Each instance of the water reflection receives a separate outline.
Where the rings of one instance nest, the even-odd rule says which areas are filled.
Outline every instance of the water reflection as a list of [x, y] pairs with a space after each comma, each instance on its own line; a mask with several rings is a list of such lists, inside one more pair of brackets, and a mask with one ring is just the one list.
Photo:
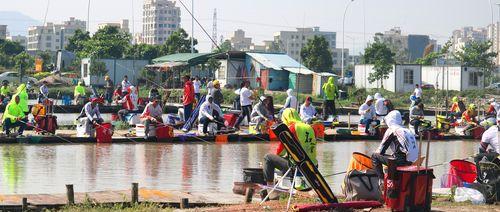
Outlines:
[[[223, 144], [149, 144], [110, 144], [52, 145], [0, 145], [2, 178], [0, 178], [0, 193], [4, 194], [25, 193], [65, 193], [65, 184], [74, 184], [76, 192], [129, 189], [132, 182], [138, 182], [140, 186], [155, 189], [170, 189], [192, 191], [208, 191], [231, 192], [233, 180], [241, 180], [241, 169], [248, 167], [257, 167], [265, 154], [275, 150], [277, 143]], [[318, 157], [320, 171], [325, 175], [343, 171], [347, 168], [351, 153], [355, 151], [367, 154], [377, 148], [379, 142], [357, 142], [342, 142], [322, 143], [318, 144]], [[464, 158], [473, 154], [477, 147], [477, 142], [467, 141], [451, 141], [447, 142], [431, 142], [430, 165], [444, 162], [456, 158]], [[336, 193], [340, 191], [340, 185], [343, 180], [343, 175], [326, 178]], [[433, 185], [439, 186], [439, 177], [447, 170], [447, 166], [435, 167], [435, 174], [438, 178]]]

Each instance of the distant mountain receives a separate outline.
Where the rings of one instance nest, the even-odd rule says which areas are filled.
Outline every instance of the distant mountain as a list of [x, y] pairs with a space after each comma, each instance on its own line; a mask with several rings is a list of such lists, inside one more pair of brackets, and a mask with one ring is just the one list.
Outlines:
[[11, 36], [12, 35], [27, 35], [28, 31], [28, 27], [32, 26], [41, 25], [43, 24], [39, 21], [34, 19], [26, 15], [16, 11], [0, 11], [0, 25], [7, 25], [7, 29]]

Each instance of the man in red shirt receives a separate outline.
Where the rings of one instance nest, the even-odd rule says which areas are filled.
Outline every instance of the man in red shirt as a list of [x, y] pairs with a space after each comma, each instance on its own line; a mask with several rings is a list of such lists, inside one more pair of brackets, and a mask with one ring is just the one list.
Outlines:
[[184, 116], [186, 123], [189, 118], [190, 118], [193, 108], [193, 106], [195, 98], [194, 87], [192, 81], [190, 81], [190, 77], [189, 75], [185, 75], [183, 78], [184, 82], [183, 105], [184, 107]]

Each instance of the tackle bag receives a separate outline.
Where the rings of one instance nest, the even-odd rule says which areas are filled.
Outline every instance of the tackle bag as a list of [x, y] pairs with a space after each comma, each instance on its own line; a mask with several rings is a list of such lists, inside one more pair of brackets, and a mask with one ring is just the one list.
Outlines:
[[42, 134], [50, 133], [51, 134], [55, 134], [56, 130], [58, 127], [57, 121], [57, 117], [52, 115], [46, 115], [45, 117], [39, 116], [36, 119], [36, 126], [35, 131]]
[[348, 172], [344, 179], [344, 183], [343, 192], [346, 197], [346, 201], [372, 200], [378, 201], [382, 201], [382, 193], [379, 184], [378, 185], [379, 180], [378, 176], [374, 170], [370, 169], [364, 170], [362, 171], [354, 169]]

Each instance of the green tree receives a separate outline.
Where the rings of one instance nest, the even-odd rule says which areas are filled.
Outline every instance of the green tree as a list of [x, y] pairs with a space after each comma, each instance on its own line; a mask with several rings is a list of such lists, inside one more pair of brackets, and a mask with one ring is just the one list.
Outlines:
[[14, 56], [24, 51], [24, 47], [20, 45], [20, 43], [7, 40], [0, 39], [0, 54], [4, 54], [10, 56]]
[[492, 45], [492, 41], [480, 42], [476, 41], [472, 41], [467, 45], [463, 46], [460, 51], [453, 53], [453, 57], [461, 63], [461, 65], [472, 67], [476, 67], [481, 69], [485, 75], [485, 79], [489, 79], [491, 83], [492, 76], [492, 72], [495, 68], [494, 60], [498, 54], [497, 52], [489, 51]]
[[206, 64], [207, 68], [211, 71], [214, 71], [220, 68], [221, 64], [222, 63], [218, 61], [218, 60], [213, 57], [209, 59], [208, 60]]
[[13, 59], [15, 63], [15, 69], [17, 69], [21, 78], [24, 76], [26, 70], [33, 68], [34, 62], [34, 58], [29, 55], [29, 54], [25, 52], [20, 52], [22, 53], [17, 54]]
[[230, 51], [232, 49], [231, 42], [228, 40], [226, 40], [219, 45], [219, 48], [214, 48], [212, 52], [217, 53], [224, 53]]
[[123, 58], [125, 51], [130, 44], [131, 39], [130, 35], [118, 29], [118, 27], [107, 26], [101, 29], [100, 29], [93, 35], [91, 39], [83, 43], [83, 49], [77, 54], [80, 58], [85, 57], [107, 58], [111, 58], [116, 59]]
[[[179, 29], [171, 34], [168, 38], [166, 42], [162, 45], [161, 49], [161, 53], [162, 55], [166, 55], [178, 53], [190, 53], [191, 51], [191, 42], [189, 37], [185, 30], [181, 28], [179, 28]], [[195, 46], [199, 43], [198, 42], [195, 38], [193, 41], [193, 45]], [[196, 53], [199, 51], [195, 49], [194, 48], [194, 52]]]
[[106, 64], [104, 62], [98, 61], [93, 60], [91, 63], [90, 70], [90, 74], [93, 75], [98, 76], [98, 80], [99, 79], [106, 74], [107, 74], [108, 70], [107, 71]]
[[367, 45], [369, 46], [365, 49], [365, 53], [363, 56], [363, 60], [365, 64], [374, 64], [374, 72], [369, 74], [368, 79], [370, 83], [377, 81], [381, 81], [381, 88], [383, 88], [383, 80], [388, 78], [390, 73], [392, 72], [392, 67], [395, 62], [394, 58], [394, 54], [386, 44], [378, 41], [375, 41], [374, 43]]
[[446, 57], [449, 53], [449, 48], [451, 47], [452, 43], [451, 41], [448, 41], [441, 49], [439, 52], [431, 52], [425, 55], [424, 56], [424, 57], [416, 59], [416, 61], [415, 61], [417, 64], [429, 66], [430, 65], [435, 64], [435, 63], [437, 59]]
[[85, 31], [85, 32], [79, 29], [77, 29], [74, 35], [68, 39], [68, 45], [66, 45], [65, 49], [72, 52], [79, 52], [83, 50], [85, 42], [86, 42], [91, 39], [90, 38], [89, 32]]
[[151, 60], [160, 56], [160, 46], [151, 45], [145, 44], [136, 44], [128, 46], [128, 47], [125, 52], [125, 58], [132, 59], [141, 59], [151, 61]]
[[332, 67], [333, 63], [332, 59], [332, 55], [329, 49], [329, 44], [323, 36], [316, 36], [316, 34], [313, 38], [308, 40], [306, 45], [301, 49], [300, 55], [305, 66], [312, 70], [316, 72], [328, 72]]

